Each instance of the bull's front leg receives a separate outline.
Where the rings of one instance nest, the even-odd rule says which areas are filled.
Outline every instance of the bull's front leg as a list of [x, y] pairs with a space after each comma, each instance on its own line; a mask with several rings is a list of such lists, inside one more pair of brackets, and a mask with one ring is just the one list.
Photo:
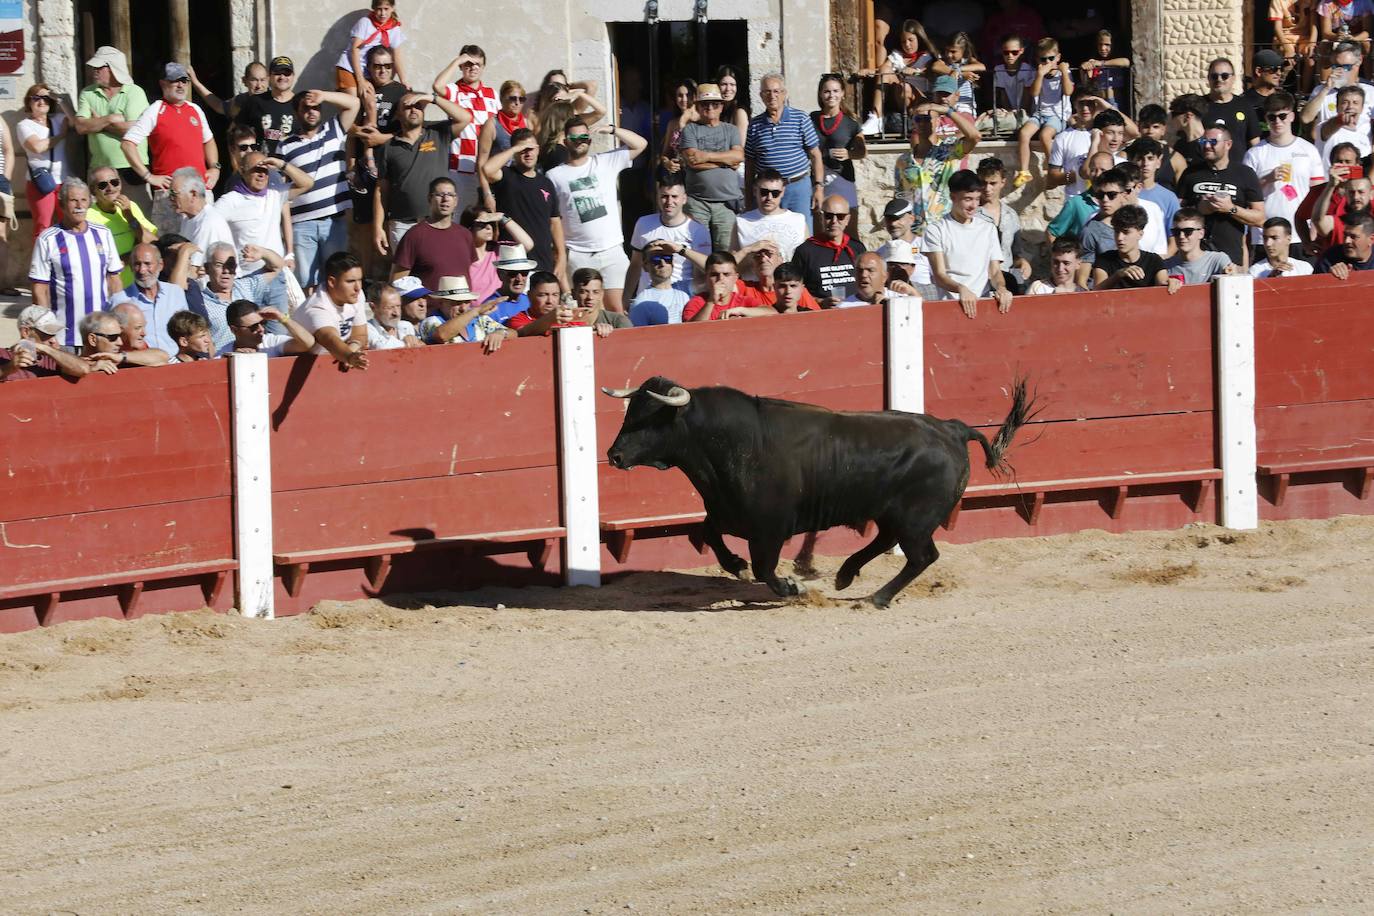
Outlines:
[[751, 539], [749, 542], [752, 567], [755, 578], [765, 583], [780, 597], [788, 597], [804, 594], [807, 589], [798, 581], [790, 577], [779, 577], [776, 570], [784, 539]]
[[727, 572], [740, 578], [749, 565], [743, 558], [733, 553], [723, 541], [723, 536], [708, 514], [702, 526], [702, 536], [704, 541], [712, 550], [720, 566]]

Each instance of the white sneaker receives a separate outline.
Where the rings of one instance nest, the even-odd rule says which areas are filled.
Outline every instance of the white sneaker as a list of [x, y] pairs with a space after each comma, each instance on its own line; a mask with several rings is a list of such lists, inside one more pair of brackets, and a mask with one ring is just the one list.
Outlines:
[[861, 127], [861, 133], [866, 136], [880, 135], [882, 132], [882, 119], [878, 116], [876, 112], [870, 112]]

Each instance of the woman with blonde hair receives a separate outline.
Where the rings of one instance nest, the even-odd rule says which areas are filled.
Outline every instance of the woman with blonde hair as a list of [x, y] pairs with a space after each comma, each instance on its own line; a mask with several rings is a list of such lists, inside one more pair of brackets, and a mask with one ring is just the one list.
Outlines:
[[484, 174], [484, 167], [493, 152], [499, 153], [511, 147], [511, 135], [517, 130], [530, 127], [534, 119], [524, 111], [527, 96], [524, 86], [515, 80], [506, 80], [498, 89], [499, 110], [483, 124], [478, 137], [477, 172], [479, 179], [482, 205], [489, 210], [494, 210], [496, 206], [494, 196]]

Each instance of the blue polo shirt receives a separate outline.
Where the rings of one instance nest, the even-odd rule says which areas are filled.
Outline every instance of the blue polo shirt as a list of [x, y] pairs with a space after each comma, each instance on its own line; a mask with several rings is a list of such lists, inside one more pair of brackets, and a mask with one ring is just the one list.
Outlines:
[[110, 308], [129, 300], [138, 305], [143, 312], [146, 320], [146, 342], [149, 347], [159, 349], [174, 355], [179, 349], [177, 342], [168, 335], [167, 324], [170, 317], [178, 311], [189, 310], [185, 292], [176, 285], [158, 280], [156, 299], [150, 299], [144, 290], [134, 283], [110, 299]]
[[753, 163], [755, 169], [774, 168], [788, 180], [800, 174], [810, 172], [811, 161], [807, 151], [819, 145], [819, 139], [809, 116], [800, 110], [785, 105], [776, 125], [766, 111], [750, 121], [745, 147], [745, 157]]

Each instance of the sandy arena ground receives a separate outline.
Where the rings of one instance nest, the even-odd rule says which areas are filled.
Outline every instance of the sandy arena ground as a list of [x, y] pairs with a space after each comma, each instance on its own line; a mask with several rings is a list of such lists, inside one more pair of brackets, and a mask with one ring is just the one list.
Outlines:
[[[1198, 527], [1171, 533], [998, 541], [953, 548], [888, 611], [824, 597], [789, 605], [711, 570], [633, 576], [601, 590], [496, 590], [415, 601], [413, 610], [371, 602], [323, 605], [307, 616], [265, 624], [205, 613], [74, 624], [0, 639], [0, 909], [7, 913], [686, 913], [1371, 912], [1374, 898], [1374, 518], [1276, 524], [1245, 535]], [[867, 595], [899, 561], [881, 558], [854, 587]]]

